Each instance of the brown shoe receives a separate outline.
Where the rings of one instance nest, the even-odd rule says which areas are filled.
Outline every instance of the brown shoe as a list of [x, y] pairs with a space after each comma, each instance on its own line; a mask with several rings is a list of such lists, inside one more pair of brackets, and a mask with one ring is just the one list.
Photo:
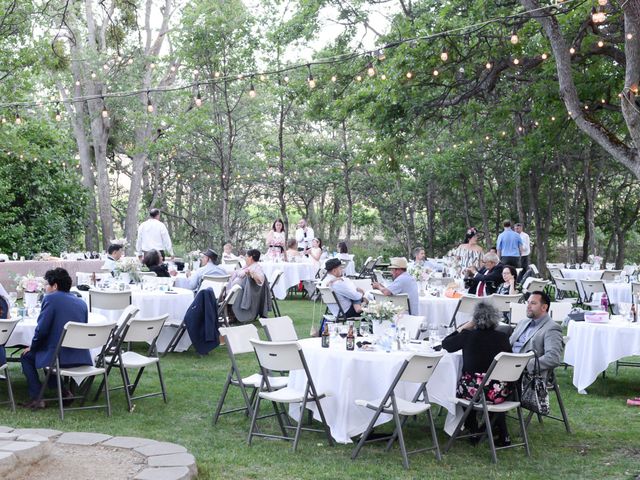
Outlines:
[[31, 400], [21, 404], [21, 407], [26, 408], [33, 410], [42, 409], [46, 408], [46, 404], [44, 400]]
[[63, 406], [67, 407], [71, 405], [74, 401], [74, 395], [70, 390], [66, 389], [62, 391], [63, 402]]

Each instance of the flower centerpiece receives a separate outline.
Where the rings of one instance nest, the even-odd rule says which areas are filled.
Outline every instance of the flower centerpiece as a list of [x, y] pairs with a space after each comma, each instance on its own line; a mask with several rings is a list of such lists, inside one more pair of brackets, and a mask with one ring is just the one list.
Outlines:
[[27, 275], [15, 277], [17, 291], [23, 294], [24, 303], [27, 308], [35, 308], [40, 294], [45, 289], [46, 283], [43, 277], [36, 277], [33, 273], [29, 272]]
[[131, 280], [138, 282], [140, 281], [140, 277], [139, 273], [141, 270], [141, 265], [137, 258], [129, 257], [124, 257], [117, 261], [115, 270], [118, 274], [119, 278], [126, 283], [130, 283]]
[[110, 241], [110, 245], [121, 245], [123, 249], [126, 249], [129, 245], [129, 243], [127, 239], [125, 238], [115, 238], [111, 240]]
[[382, 322], [386, 321], [393, 322], [395, 316], [404, 311], [403, 307], [396, 305], [389, 301], [378, 302], [373, 300], [363, 307], [363, 318], [372, 323], [375, 334], [377, 329], [379, 331]]
[[408, 273], [418, 282], [420, 295], [424, 295], [425, 289], [428, 282], [431, 276], [432, 270], [426, 267], [421, 266], [415, 263], [414, 263], [408, 268]]
[[200, 260], [201, 252], [197, 250], [193, 250], [193, 251], [188, 252], [186, 256], [186, 260], [188, 267], [189, 268], [195, 271], [196, 270], [200, 267]]
[[588, 257], [589, 262], [594, 270], [599, 270], [603, 260], [603, 257], [593, 254]]

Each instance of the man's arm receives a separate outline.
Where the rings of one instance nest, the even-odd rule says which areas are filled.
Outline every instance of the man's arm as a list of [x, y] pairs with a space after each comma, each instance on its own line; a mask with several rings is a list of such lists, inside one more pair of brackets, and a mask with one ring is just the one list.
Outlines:
[[[562, 331], [559, 325], [554, 323], [551, 327], [545, 330], [544, 335], [544, 354], [538, 357], [541, 371], [550, 370], [560, 365], [562, 352]], [[529, 364], [535, 361], [532, 359]]]
[[354, 302], [359, 302], [362, 298], [362, 294], [343, 281], [336, 281], [332, 286], [333, 290], [338, 294]]
[[31, 344], [30, 350], [35, 352], [41, 349], [45, 344], [50, 332], [54, 317], [54, 313], [49, 301], [45, 298], [42, 303], [42, 308], [37, 321], [37, 325]]

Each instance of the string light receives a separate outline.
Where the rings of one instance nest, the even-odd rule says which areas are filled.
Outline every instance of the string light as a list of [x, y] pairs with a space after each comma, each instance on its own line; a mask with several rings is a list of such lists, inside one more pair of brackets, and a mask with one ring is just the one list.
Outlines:
[[519, 38], [516, 32], [514, 31], [513, 31], [510, 38], [510, 42], [514, 45], [518, 44], [519, 40]]
[[485, 66], [486, 69], [489, 70], [492, 68], [492, 64], [489, 62], [487, 62]]
[[152, 104], [150, 93], [151, 92], [147, 91], [147, 112], [149, 113], [153, 113], [154, 109], [153, 102]]
[[289, 78], [286, 74], [283, 79], [285, 83], [288, 83], [289, 82]]
[[251, 98], [255, 98], [256, 96], [256, 91], [254, 87], [253, 83], [251, 83], [249, 93], [248, 93]]
[[436, 68], [433, 72], [433, 73], [434, 76], [438, 76], [439, 74], [439, 72]]
[[631, 33], [627, 33], [626, 36], [627, 39], [629, 40], [633, 39], [633, 34]]
[[6, 116], [5, 118], [3, 115], [0, 121], [2, 124], [6, 124], [7, 122]]
[[518, 58], [514, 58], [513, 63], [516, 65], [518, 65], [520, 62]]
[[172, 73], [176, 71], [176, 67], [175, 65], [171, 65], [170, 68], [170, 70]]
[[198, 85], [197, 95], [196, 96], [195, 100], [195, 104], [197, 107], [201, 107], [202, 105], [202, 99], [200, 90], [200, 86]]
[[108, 71], [109, 69], [108, 63], [107, 65], [106, 62], [103, 66], [103, 70]]
[[215, 71], [214, 73], [214, 77], [217, 78], [221, 77], [220, 76], [220, 72], [219, 71]]
[[601, 40], [600, 40], [597, 42], [597, 46], [601, 48], [604, 46], [604, 42]]
[[571, 55], [575, 54], [576, 51], [574, 47], [571, 47], [569, 50], [569, 51]]
[[62, 118], [60, 110], [58, 105], [56, 102], [56, 107], [55, 120], [58, 122], [60, 122]]
[[311, 65], [309, 64], [307, 65], [308, 71], [308, 76], [307, 81], [310, 89], [314, 89], [316, 86], [316, 82], [312, 74], [311, 69]]
[[22, 120], [18, 112], [16, 110], [15, 120], [15, 124], [17, 125], [21, 125], [22, 121]]
[[387, 78], [388, 77], [384, 74], [383, 74], [380, 76], [381, 80], [386, 80]]
[[601, 8], [602, 7], [598, 7], [598, 9], [592, 8], [592, 12], [591, 16], [593, 23], [597, 23], [596, 24], [605, 22], [606, 18], [606, 14], [605, 13]]
[[337, 80], [337, 78], [334, 74], [331, 78], [331, 80], [334, 84]]
[[92, 79], [95, 79], [97, 76], [95, 72], [93, 71], [91, 71], [90, 75]]
[[413, 73], [410, 71], [409, 70], [406, 74], [406, 78], [409, 79], [411, 79], [413, 77]]
[[609, 0], [598, 0], [598, 4], [601, 6], [603, 6], [607, 5], [608, 1]]
[[104, 100], [104, 97], [101, 97], [102, 102], [103, 104], [103, 108], [101, 113], [102, 117], [106, 119], [107, 118], [109, 117], [109, 113], [107, 109], [106, 104]]
[[546, 60], [548, 58], [548, 54], [547, 53], [543, 53], [541, 56], [542, 60]]
[[376, 72], [371, 62], [369, 62], [367, 66], [367, 73], [369, 77], [371, 77], [375, 76]]
[[379, 49], [377, 55], [378, 60], [381, 62], [385, 60], [386, 59], [386, 55], [385, 54], [384, 49]]
[[130, 65], [132, 65], [134, 61], [133, 57], [130, 57], [127, 62]]
[[75, 86], [78, 86], [76, 87], [80, 86], [80, 80], [76, 80], [75, 82]]
[[448, 53], [445, 48], [443, 50], [440, 55], [440, 59], [444, 62], [446, 62], [448, 59]]
[[362, 76], [361, 75], [357, 75], [356, 77], [356, 81], [359, 82], [363, 81], [362, 80]]

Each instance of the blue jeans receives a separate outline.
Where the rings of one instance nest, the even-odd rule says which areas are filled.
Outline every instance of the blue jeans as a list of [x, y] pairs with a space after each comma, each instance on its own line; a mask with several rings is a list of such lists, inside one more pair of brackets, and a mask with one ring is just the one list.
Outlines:
[[[21, 356], [21, 363], [23, 374], [25, 375], [27, 382], [29, 396], [31, 400], [36, 400], [38, 397], [42, 386], [35, 363], [36, 362], [35, 353], [31, 351]], [[50, 375], [48, 382], [48, 388], [55, 389], [57, 385], [55, 375]]]

